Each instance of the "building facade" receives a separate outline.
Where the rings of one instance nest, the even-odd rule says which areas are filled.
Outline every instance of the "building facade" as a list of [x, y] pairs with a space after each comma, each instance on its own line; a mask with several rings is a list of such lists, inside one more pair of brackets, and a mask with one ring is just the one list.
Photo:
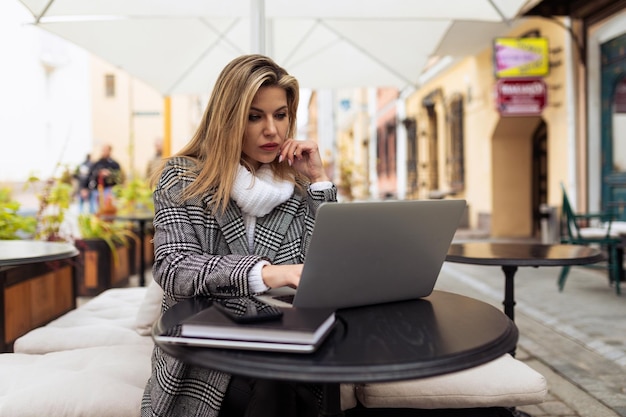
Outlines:
[[[626, 1], [600, 1], [596, 2], [544, 0], [536, 3], [509, 27], [503, 38], [518, 39], [538, 38], [547, 40], [547, 74], [529, 79], [524, 86], [503, 80], [496, 72], [493, 44], [487, 45], [478, 53], [464, 57], [436, 72], [411, 92], [401, 92], [396, 101], [396, 112], [387, 120], [381, 110], [386, 106], [383, 89], [349, 102], [361, 104], [351, 110], [352, 125], [338, 122], [336, 140], [347, 150], [346, 157], [339, 151], [337, 157], [340, 161], [347, 157], [369, 175], [363, 176], [368, 192], [361, 197], [378, 199], [395, 193], [398, 198], [465, 198], [468, 203], [467, 227], [486, 230], [492, 237], [539, 237], [541, 228], [542, 208], [547, 205], [557, 211], [561, 207], [563, 185], [578, 211], [615, 211], [623, 221], [626, 217]], [[503, 106], [507, 94], [517, 94], [521, 89], [533, 90], [540, 98], [533, 97], [534, 104], [540, 103], [541, 110], [523, 114], [513, 112]], [[390, 162], [388, 158], [395, 154], [395, 162]], [[395, 175], [389, 175], [395, 163]]]
[[555, 5], [568, 2], [542, 2], [518, 21], [504, 37], [516, 38], [539, 37], [548, 40], [549, 73], [540, 78], [545, 85], [545, 108], [537, 115], [506, 115], [499, 108], [499, 80], [494, 74], [494, 47], [488, 44], [481, 53], [460, 60], [422, 85], [406, 99], [406, 118], [399, 124], [406, 129], [406, 165], [416, 169], [407, 171], [407, 198], [465, 198], [469, 204], [468, 219], [470, 227], [488, 230], [492, 237], [536, 237], [540, 234], [541, 208], [543, 204], [559, 208], [562, 200], [561, 183], [580, 211], [616, 211], [623, 221], [626, 196], [626, 100], [626, 9], [625, 2], [597, 2], [593, 8], [583, 2], [573, 2], [564, 10]]

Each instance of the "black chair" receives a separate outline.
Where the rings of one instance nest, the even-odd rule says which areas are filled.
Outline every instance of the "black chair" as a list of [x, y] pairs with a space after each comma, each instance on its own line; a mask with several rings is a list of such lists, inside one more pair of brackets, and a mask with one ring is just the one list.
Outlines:
[[[615, 285], [615, 290], [618, 295], [621, 293], [620, 282], [623, 277], [623, 251], [622, 240], [618, 233], [611, 230], [611, 225], [614, 218], [614, 214], [610, 212], [602, 213], [575, 213], [572, 207], [563, 184], [561, 186], [563, 195], [561, 224], [562, 226], [561, 243], [584, 245], [598, 245], [606, 252], [607, 256], [609, 276], [609, 283]], [[559, 291], [563, 290], [570, 267], [565, 265], [562, 269], [558, 282]], [[597, 220], [601, 223], [599, 227], [590, 227], [589, 223], [593, 220]]]

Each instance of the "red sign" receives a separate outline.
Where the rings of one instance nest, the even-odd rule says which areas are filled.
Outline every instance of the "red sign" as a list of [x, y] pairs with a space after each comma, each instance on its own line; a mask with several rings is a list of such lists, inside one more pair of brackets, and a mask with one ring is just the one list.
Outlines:
[[540, 116], [547, 103], [547, 86], [542, 78], [517, 78], [515, 79], [499, 79], [496, 85], [496, 95], [497, 109], [502, 116]]

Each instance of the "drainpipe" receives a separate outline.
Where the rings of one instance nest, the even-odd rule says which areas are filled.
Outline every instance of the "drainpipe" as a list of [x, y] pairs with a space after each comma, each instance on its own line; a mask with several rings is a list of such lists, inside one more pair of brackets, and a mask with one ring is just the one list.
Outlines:
[[250, 33], [251, 37], [251, 50], [253, 53], [264, 54], [266, 53], [265, 48], [266, 45], [265, 40], [265, 4], [264, 0], [251, 0], [250, 18], [251, 24], [251, 29]]
[[369, 186], [369, 198], [379, 199], [379, 191], [377, 169], [377, 149], [378, 145], [377, 130], [377, 88], [368, 88], [367, 93], [368, 95], [367, 100], [368, 106], [369, 128], [368, 158], [369, 160], [368, 166]]
[[[571, 201], [578, 202], [578, 192], [580, 184], [580, 178], [578, 177], [579, 147], [577, 139], [577, 132], [580, 130], [577, 122], [577, 111], [578, 97], [577, 90], [575, 86], [575, 71], [573, 63], [571, 61], [566, 67], [566, 83], [565, 87], [566, 97], [570, 97], [566, 101], [566, 116], [568, 130], [567, 139], [569, 152], [568, 155], [568, 194]], [[565, 43], [565, 57], [571, 57], [573, 52], [572, 43], [572, 38], [567, 35]], [[571, 20], [568, 16], [564, 23], [571, 32]]]

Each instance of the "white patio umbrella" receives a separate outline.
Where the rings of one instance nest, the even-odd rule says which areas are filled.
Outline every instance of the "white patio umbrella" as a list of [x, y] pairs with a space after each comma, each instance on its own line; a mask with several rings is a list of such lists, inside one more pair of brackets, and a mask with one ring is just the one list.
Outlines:
[[[394, 86], [400, 88], [417, 84], [418, 76], [443, 40], [448, 49], [439, 52], [464, 51], [475, 47], [479, 41], [483, 47], [511, 21], [529, 0], [227, 0], [20, 0], [32, 13], [36, 25], [76, 44], [118, 66], [165, 94], [208, 92], [216, 76], [226, 63], [238, 55], [253, 52], [266, 53], [298, 78], [304, 88], [324, 88], [378, 86]], [[460, 24], [464, 25], [461, 36], [453, 29]], [[453, 39], [445, 39], [448, 32], [454, 35]]]
[[[34, 24], [80, 46], [119, 67], [158, 90], [165, 98], [165, 116], [169, 114], [169, 95], [210, 92], [214, 80], [225, 64], [238, 55], [254, 52], [263, 53], [272, 57], [298, 79], [303, 88], [374, 87], [392, 86], [400, 88], [417, 85], [419, 77], [431, 56], [438, 54], [465, 55], [489, 44], [493, 36], [501, 35], [526, 4], [536, 0], [241, 0], [19, 0], [32, 12]], [[169, 132], [164, 132], [164, 153], [169, 151]]]

